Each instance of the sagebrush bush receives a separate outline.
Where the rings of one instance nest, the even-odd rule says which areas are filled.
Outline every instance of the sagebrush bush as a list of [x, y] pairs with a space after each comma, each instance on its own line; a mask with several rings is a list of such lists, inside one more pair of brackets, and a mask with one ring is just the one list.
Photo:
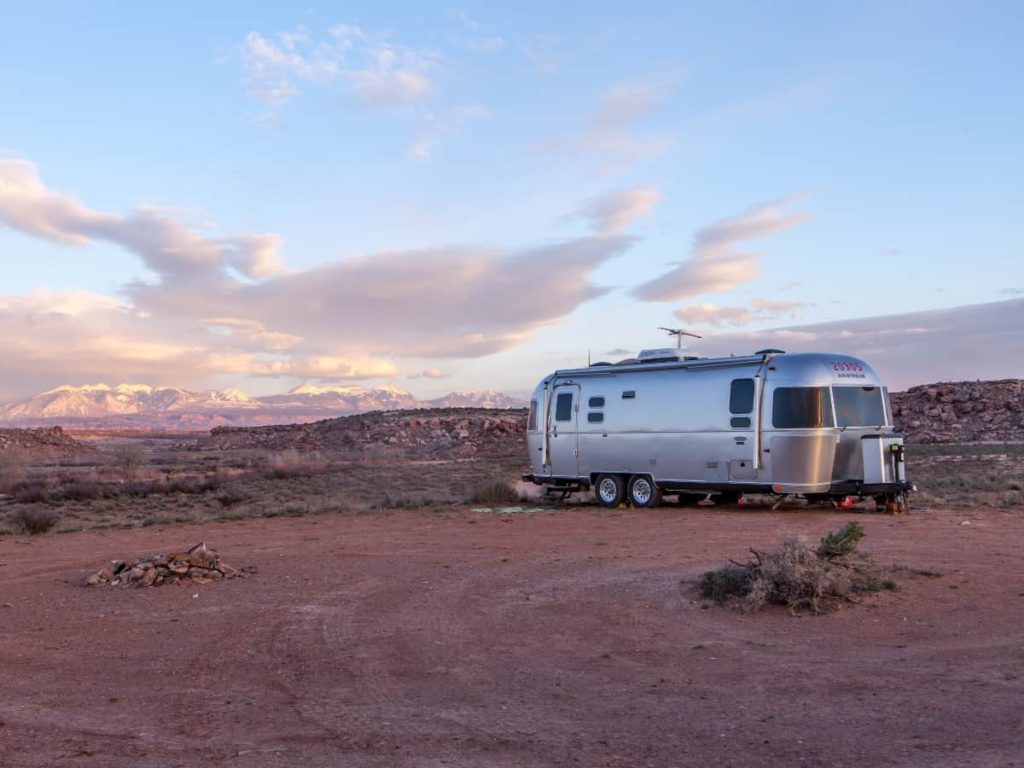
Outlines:
[[227, 487], [216, 496], [216, 499], [223, 507], [228, 508], [249, 500], [249, 496], [238, 488], [232, 487]]
[[55, 512], [45, 509], [26, 508], [18, 510], [12, 517], [12, 522], [18, 530], [31, 535], [38, 535], [51, 530], [60, 518]]
[[50, 495], [45, 480], [37, 479], [22, 481], [16, 484], [11, 490], [11, 495], [16, 503], [27, 504], [47, 503], [50, 499]]
[[519, 501], [519, 494], [511, 484], [504, 480], [495, 480], [476, 487], [470, 498], [470, 503], [478, 504], [501, 503], [514, 503]]
[[121, 472], [126, 479], [134, 479], [147, 460], [146, 450], [140, 445], [126, 443], [114, 447], [110, 454], [111, 459], [114, 464]]
[[821, 614], [860, 593], [898, 588], [894, 581], [879, 579], [880, 570], [869, 558], [857, 551], [857, 544], [865, 534], [859, 523], [851, 522], [837, 532], [829, 532], [815, 549], [798, 539], [788, 539], [774, 552], [751, 551], [752, 558], [746, 563], [731, 563], [719, 569], [705, 573], [698, 586], [702, 596], [720, 603], [732, 597], [742, 598], [745, 610], [755, 611], [769, 604], [784, 605], [793, 612], [808, 611]]

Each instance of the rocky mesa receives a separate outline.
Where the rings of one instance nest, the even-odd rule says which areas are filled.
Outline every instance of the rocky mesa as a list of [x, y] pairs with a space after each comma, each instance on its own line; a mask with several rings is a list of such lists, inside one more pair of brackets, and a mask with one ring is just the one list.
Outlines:
[[47, 427], [34, 429], [0, 429], [0, 454], [9, 453], [17, 453], [33, 458], [68, 458], [83, 454], [96, 452], [94, 448], [74, 439], [65, 433], [61, 427]]
[[920, 444], [941, 443], [1024, 442], [1024, 380], [1010, 380], [940, 383], [918, 386], [890, 395], [896, 428], [903, 433], [907, 442]]
[[524, 409], [443, 408], [365, 413], [304, 424], [247, 428], [224, 427], [212, 430], [209, 446], [214, 449], [247, 449], [329, 451], [356, 459], [393, 458], [420, 460], [521, 456], [525, 454], [524, 437], [527, 413]]

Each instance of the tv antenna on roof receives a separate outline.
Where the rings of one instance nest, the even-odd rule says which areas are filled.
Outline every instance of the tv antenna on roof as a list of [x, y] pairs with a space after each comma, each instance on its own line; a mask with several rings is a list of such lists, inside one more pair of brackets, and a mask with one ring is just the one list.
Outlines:
[[664, 330], [671, 336], [675, 336], [677, 340], [677, 349], [681, 349], [682, 337], [685, 336], [701, 339], [701, 336], [687, 331], [683, 329], [676, 329], [663, 327], [659, 327], [660, 330]]

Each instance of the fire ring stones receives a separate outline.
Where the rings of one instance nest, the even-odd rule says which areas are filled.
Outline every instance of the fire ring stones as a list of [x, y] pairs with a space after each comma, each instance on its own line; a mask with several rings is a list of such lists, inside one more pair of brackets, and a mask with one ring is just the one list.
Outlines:
[[256, 572], [255, 567], [247, 567], [239, 570], [222, 561], [217, 552], [202, 542], [187, 550], [167, 555], [157, 555], [134, 562], [114, 561], [109, 568], [104, 568], [89, 576], [85, 583], [89, 586], [119, 586], [152, 587], [170, 584], [202, 584], [229, 578], [245, 577]]

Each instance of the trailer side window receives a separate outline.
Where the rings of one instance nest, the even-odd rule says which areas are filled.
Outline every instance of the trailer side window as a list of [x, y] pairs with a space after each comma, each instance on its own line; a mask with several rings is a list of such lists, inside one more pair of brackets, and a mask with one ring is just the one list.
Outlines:
[[597, 408], [604, 407], [605, 403], [605, 398], [602, 396], [595, 397], [589, 397], [589, 407], [593, 408]]
[[780, 387], [774, 391], [772, 420], [774, 428], [817, 428], [834, 426], [828, 387]]
[[537, 431], [537, 400], [531, 400], [529, 408], [528, 425], [528, 431]]
[[730, 413], [735, 414], [748, 414], [753, 411], [754, 397], [754, 379], [736, 379], [732, 381], [730, 395]]
[[588, 423], [602, 423], [604, 414], [599, 411], [588, 412]]
[[572, 411], [573, 393], [561, 393], [557, 396], [556, 405], [556, 411], [555, 420], [561, 422], [570, 421], [572, 418]]

